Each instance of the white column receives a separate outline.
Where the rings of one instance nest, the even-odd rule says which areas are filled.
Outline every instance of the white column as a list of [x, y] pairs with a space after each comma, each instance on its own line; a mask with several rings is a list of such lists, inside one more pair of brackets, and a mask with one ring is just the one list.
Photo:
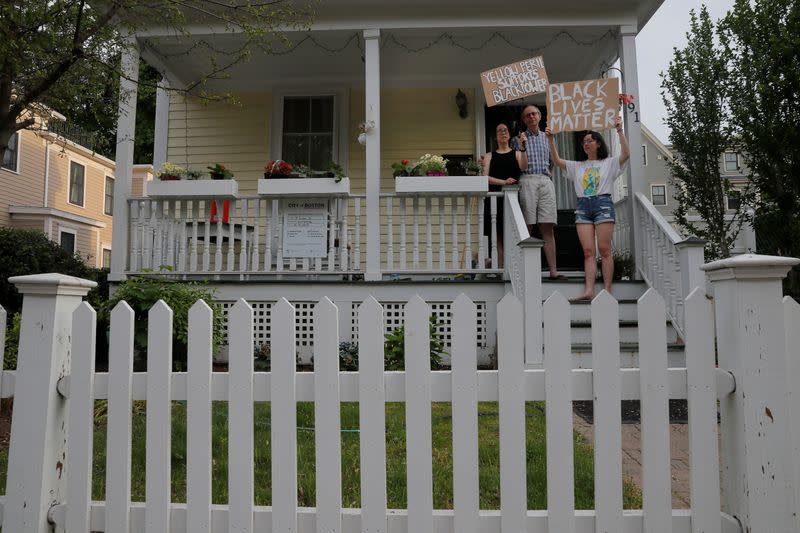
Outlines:
[[736, 388], [734, 392], [720, 399], [722, 445], [724, 462], [726, 511], [739, 519], [743, 531], [762, 532], [786, 532], [794, 530], [794, 489], [791, 484], [792, 460], [788, 396], [785, 328], [781, 281], [799, 259], [745, 254], [703, 265], [713, 289], [719, 368], [734, 374]]
[[543, 366], [543, 335], [541, 253], [544, 241], [533, 237], [530, 237], [517, 244], [522, 250], [524, 285], [524, 298], [523, 302], [524, 316], [525, 347], [524, 352], [525, 364], [539, 367]]
[[129, 223], [128, 202], [131, 191], [138, 79], [139, 52], [135, 37], [129, 37], [122, 52], [120, 90], [117, 135], [114, 207], [114, 215], [112, 235], [112, 259], [109, 280], [116, 281], [124, 279], [124, 272], [126, 268], [129, 253], [128, 240]]
[[[637, 110], [630, 111], [623, 107], [623, 118], [625, 126], [625, 130], [631, 150], [631, 156], [626, 174], [626, 184], [629, 200], [626, 204], [628, 211], [631, 256], [638, 267], [642, 259], [639, 255], [641, 249], [641, 229], [638, 223], [638, 208], [636, 200], [636, 192], [646, 193], [645, 188], [643, 161], [639, 155], [639, 147], [643, 144], [638, 111], [643, 107], [639, 90], [635, 39], [637, 31], [636, 26], [620, 26], [621, 35], [619, 52], [621, 67], [623, 73], [621, 93], [633, 95]], [[639, 279], [638, 268], [634, 272], [634, 276]]]
[[24, 296], [14, 399], [14, 414], [12, 422], [5, 504], [2, 523], [3, 531], [13, 531], [19, 533], [43, 533], [52, 531], [46, 516], [52, 504], [64, 503], [67, 471], [64, 464], [67, 445], [66, 420], [67, 401], [58, 394], [57, 387], [58, 378], [69, 373], [69, 358], [72, 334], [72, 313], [90, 289], [96, 286], [95, 282], [59, 274], [33, 275], [8, 278]]
[[156, 103], [154, 133], [153, 162], [154, 171], [158, 172], [167, 160], [167, 149], [169, 120], [170, 100], [170, 96], [169, 92], [170, 84], [165, 76], [159, 83], [156, 93]]
[[365, 280], [381, 280], [380, 257], [380, 167], [381, 159], [380, 124], [380, 31], [376, 29], [364, 30], [365, 48], [365, 119], [368, 126], [366, 146], [366, 209], [367, 213], [366, 230], [366, 259]]

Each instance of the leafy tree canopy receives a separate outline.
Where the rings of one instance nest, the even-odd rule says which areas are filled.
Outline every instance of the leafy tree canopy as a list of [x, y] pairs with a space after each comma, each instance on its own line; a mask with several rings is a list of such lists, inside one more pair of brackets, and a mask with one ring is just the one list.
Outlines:
[[[208, 79], [224, 77], [227, 70], [247, 58], [252, 47], [283, 39], [278, 27], [301, 28], [309, 25], [310, 10], [296, 7], [288, 0], [191, 0], [33, 0], [13, 0], [0, 3], [0, 158], [4, 154], [11, 136], [20, 129], [41, 127], [39, 117], [47, 117], [51, 108], [85, 125], [114, 130], [108, 119], [116, 116], [118, 99], [119, 57], [128, 43], [125, 38], [128, 33], [155, 23], [160, 29], [186, 36], [186, 23], [201, 20], [242, 36], [242, 45], [237, 51], [218, 58], [210, 46], [206, 51], [214, 67], [182, 89], [197, 94]], [[153, 84], [152, 77], [145, 76], [140, 84]]]
[[[722, 153], [731, 146], [733, 141], [728, 104], [732, 89], [728, 83], [729, 54], [717, 43], [714, 26], [704, 5], [698, 15], [692, 10], [686, 48], [676, 50], [666, 73], [662, 74], [662, 95], [667, 111], [666, 125], [671, 129], [669, 139], [678, 157], [668, 164], [676, 183], [675, 194], [678, 206], [674, 212], [678, 226], [707, 241], [706, 254], [712, 258], [727, 257], [743, 220], [741, 216], [725, 220], [726, 206], [725, 197], [731, 187], [727, 179], [720, 176], [720, 158]], [[688, 219], [692, 210], [703, 218], [703, 224], [696, 224]]]

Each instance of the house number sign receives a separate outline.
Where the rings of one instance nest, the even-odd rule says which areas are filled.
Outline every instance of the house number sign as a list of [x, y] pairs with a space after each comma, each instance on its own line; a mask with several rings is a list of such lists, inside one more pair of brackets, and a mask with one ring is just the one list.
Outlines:
[[283, 258], [316, 258], [327, 257], [327, 230], [328, 200], [321, 198], [286, 199], [282, 201], [283, 221]]

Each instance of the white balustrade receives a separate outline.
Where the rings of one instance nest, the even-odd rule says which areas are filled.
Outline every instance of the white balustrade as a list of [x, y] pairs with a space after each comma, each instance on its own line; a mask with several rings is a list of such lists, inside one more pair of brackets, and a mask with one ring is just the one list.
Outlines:
[[[131, 231], [129, 256], [130, 273], [162, 272], [216, 276], [262, 274], [326, 274], [349, 275], [363, 272], [362, 253], [367, 238], [362, 216], [366, 200], [363, 194], [329, 198], [328, 216], [325, 223], [325, 254], [318, 257], [289, 257], [285, 249], [283, 203], [280, 198], [263, 196], [220, 199], [200, 199], [178, 200], [170, 198], [130, 199]], [[390, 193], [381, 195], [384, 213], [381, 219], [381, 270], [386, 275], [416, 273], [427, 274], [500, 273], [502, 261], [499, 256], [498, 238], [503, 221], [497, 220], [498, 202], [504, 201], [502, 193], [468, 193], [409, 195]], [[491, 216], [485, 215], [484, 202], [488, 202]], [[490, 235], [483, 236], [484, 226], [491, 228]]]
[[[652, 204], [644, 194], [636, 193], [638, 223], [642, 230], [642, 242], [637, 249], [640, 255], [636, 262], [639, 274], [665, 301], [668, 315], [679, 334], [683, 337], [686, 325], [685, 316], [685, 300], [692, 289], [701, 284], [703, 279], [700, 268], [703, 263], [703, 241], [694, 238], [684, 239]], [[615, 236], [623, 238], [630, 233], [626, 230], [617, 233], [615, 228]], [[625, 212], [625, 208], [620, 208], [617, 213]]]

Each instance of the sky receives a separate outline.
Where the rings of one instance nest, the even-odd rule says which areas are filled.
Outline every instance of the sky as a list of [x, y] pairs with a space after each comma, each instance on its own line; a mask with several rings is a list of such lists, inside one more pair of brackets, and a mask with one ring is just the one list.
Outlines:
[[689, 12], [693, 9], [698, 13], [703, 3], [707, 5], [712, 21], [716, 23], [732, 6], [734, 0], [665, 0], [659, 9], [637, 36], [636, 42], [639, 85], [638, 106], [642, 123], [664, 143], [668, 144], [668, 131], [663, 122], [666, 112], [661, 97], [661, 80], [659, 74], [667, 69], [675, 47], [682, 48], [686, 45], [686, 33], [689, 28]]

